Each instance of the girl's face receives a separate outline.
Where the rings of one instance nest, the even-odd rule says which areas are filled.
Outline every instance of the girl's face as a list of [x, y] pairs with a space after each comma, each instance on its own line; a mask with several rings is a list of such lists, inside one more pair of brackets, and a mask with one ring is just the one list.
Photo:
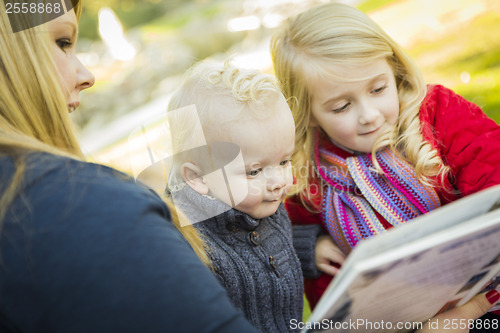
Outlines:
[[366, 65], [357, 65], [346, 67], [333, 65], [329, 68], [338, 77], [343, 78], [340, 82], [331, 78], [322, 78], [314, 82], [310, 90], [313, 94], [312, 99], [310, 126], [318, 126], [336, 143], [350, 150], [361, 152], [370, 152], [378, 136], [396, 123], [399, 113], [399, 99], [393, 71], [385, 59], [381, 59]]
[[72, 10], [47, 23], [48, 30], [50, 34], [52, 52], [59, 74], [59, 80], [67, 102], [68, 108], [70, 112], [76, 109], [80, 103], [79, 96], [80, 91], [91, 87], [94, 83], [94, 77], [91, 72], [86, 69], [76, 56], [74, 47], [77, 39], [78, 29], [78, 25], [74, 11]]

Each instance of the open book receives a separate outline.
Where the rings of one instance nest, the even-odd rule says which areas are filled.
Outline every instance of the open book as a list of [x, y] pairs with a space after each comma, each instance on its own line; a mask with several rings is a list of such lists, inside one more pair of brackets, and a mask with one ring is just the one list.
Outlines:
[[427, 320], [440, 312], [464, 303], [481, 291], [499, 288], [500, 280], [500, 189], [499, 185], [451, 203], [376, 237], [360, 242], [347, 259], [339, 272], [325, 292], [305, 326], [303, 332], [408, 332], [429, 324]]

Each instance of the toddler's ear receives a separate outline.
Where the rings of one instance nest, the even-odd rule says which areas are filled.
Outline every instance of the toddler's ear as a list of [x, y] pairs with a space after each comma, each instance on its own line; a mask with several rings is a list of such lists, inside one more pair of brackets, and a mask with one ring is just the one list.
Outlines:
[[202, 176], [201, 177], [202, 172], [200, 168], [194, 164], [189, 162], [187, 162], [181, 165], [181, 175], [185, 182], [194, 190], [200, 194], [203, 195], [207, 194], [210, 191], [204, 180]]

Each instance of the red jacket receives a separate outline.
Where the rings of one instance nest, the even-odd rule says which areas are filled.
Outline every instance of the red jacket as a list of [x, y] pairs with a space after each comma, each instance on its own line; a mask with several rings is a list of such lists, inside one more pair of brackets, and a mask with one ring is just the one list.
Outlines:
[[[452, 169], [449, 176], [441, 188], [436, 189], [443, 205], [455, 200], [461, 196], [465, 196], [500, 183], [500, 128], [493, 120], [489, 119], [477, 105], [467, 101], [450, 90], [439, 85], [429, 87], [427, 95], [421, 107], [419, 116], [424, 139], [437, 149], [444, 163]], [[293, 224], [322, 224], [322, 213], [312, 213], [301, 204], [300, 198], [296, 195], [285, 200], [285, 207]], [[331, 276], [323, 274], [317, 279], [305, 279], [305, 292], [311, 307], [315, 306], [331, 280]], [[347, 157], [347, 153], [332, 145], [327, 147], [343, 157]], [[457, 189], [459, 195], [452, 195], [445, 187]], [[321, 204], [322, 198], [317, 196], [314, 204]], [[391, 226], [378, 216], [387, 229]]]

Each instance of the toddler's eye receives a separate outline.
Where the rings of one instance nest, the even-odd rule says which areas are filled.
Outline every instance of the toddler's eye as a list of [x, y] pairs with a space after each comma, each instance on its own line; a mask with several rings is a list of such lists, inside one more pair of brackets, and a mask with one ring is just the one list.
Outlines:
[[255, 177], [260, 174], [260, 173], [262, 170], [262, 168], [257, 169], [253, 170], [247, 172], [247, 176], [251, 177]]
[[284, 160], [280, 162], [280, 166], [285, 166], [287, 165], [292, 161], [289, 159], [285, 160]]

